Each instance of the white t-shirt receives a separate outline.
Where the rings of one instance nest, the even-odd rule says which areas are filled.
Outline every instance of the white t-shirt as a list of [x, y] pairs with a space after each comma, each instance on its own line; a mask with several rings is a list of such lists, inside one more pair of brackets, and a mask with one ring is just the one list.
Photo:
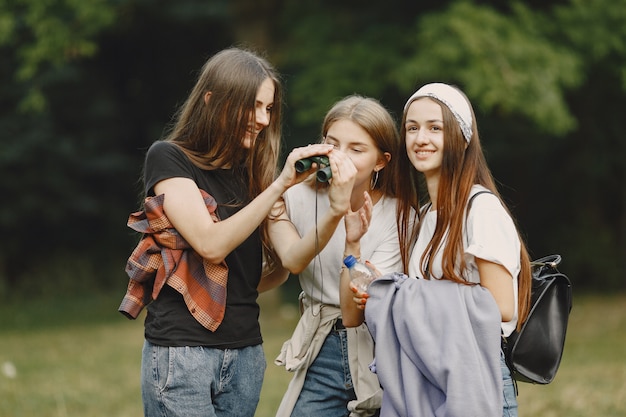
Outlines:
[[[484, 193], [473, 200], [464, 229], [464, 255], [467, 268], [463, 275], [468, 281], [480, 283], [480, 278], [475, 260], [476, 257], [504, 266], [513, 278], [515, 309], [512, 321], [501, 323], [504, 336], [510, 335], [517, 325], [518, 310], [517, 295], [517, 281], [520, 270], [520, 243], [517, 231], [513, 221], [496, 196], [490, 193]], [[437, 215], [437, 211], [429, 211], [423, 218], [418, 238], [412, 252], [409, 263], [409, 277], [421, 277], [420, 262], [422, 255], [434, 233]], [[440, 278], [442, 274], [442, 250], [438, 250], [432, 262], [433, 272], [432, 278]], [[487, 189], [476, 184], [472, 189], [470, 195]], [[443, 241], [445, 245], [447, 234]]]
[[[361, 239], [361, 259], [364, 263], [367, 259], [383, 274], [402, 271], [402, 266], [396, 222], [396, 199], [383, 197], [374, 205], [371, 223], [367, 232]], [[345, 246], [345, 226], [342, 218], [332, 237], [326, 246], [299, 275], [299, 280], [302, 288], [308, 297], [315, 301], [336, 306], [340, 306], [339, 295], [340, 270], [342, 265]], [[300, 183], [290, 188], [285, 194], [287, 214], [301, 236], [305, 234], [315, 225], [317, 204], [317, 218], [321, 218], [330, 208], [327, 188], [323, 188], [316, 190], [308, 184]]]

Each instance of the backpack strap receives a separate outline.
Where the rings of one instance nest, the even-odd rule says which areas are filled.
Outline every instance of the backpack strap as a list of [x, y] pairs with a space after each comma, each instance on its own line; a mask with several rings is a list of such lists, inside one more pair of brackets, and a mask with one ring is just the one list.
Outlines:
[[470, 209], [474, 199], [479, 195], [482, 194], [494, 194], [490, 191], [486, 190], [481, 190], [471, 195], [469, 199], [466, 207], [465, 216], [466, 217], [464, 227], [467, 228], [467, 217], [468, 219]]
[[473, 201], [478, 195], [483, 194], [494, 194], [490, 191], [486, 190], [482, 190], [477, 192], [470, 196], [467, 203], [465, 211], [465, 221], [463, 225], [463, 236], [464, 234], [466, 240], [466, 244], [469, 245], [469, 236], [467, 230], [467, 221], [469, 214], [470, 209]]
[[487, 193], [490, 194], [494, 194], [490, 191], [486, 190], [482, 190], [473, 194], [468, 200], [466, 211], [466, 217], [469, 212], [469, 210], [473, 201], [478, 195]]

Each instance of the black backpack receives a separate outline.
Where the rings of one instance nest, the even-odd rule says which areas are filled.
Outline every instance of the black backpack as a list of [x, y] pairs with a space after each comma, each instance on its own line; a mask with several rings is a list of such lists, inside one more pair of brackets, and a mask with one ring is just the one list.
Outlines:
[[506, 360], [515, 381], [542, 384], [548, 384], [553, 380], [559, 367], [563, 352], [569, 316], [572, 306], [572, 286], [567, 276], [557, 270], [557, 266], [561, 260], [561, 255], [550, 255], [532, 262], [532, 278], [531, 307], [528, 317], [519, 331], [514, 331], [503, 344]]
[[[558, 271], [557, 267], [561, 260], [561, 255], [550, 255], [531, 262], [532, 276], [531, 305], [529, 315], [519, 331], [515, 331], [504, 340], [502, 345], [507, 364], [515, 381], [542, 384], [548, 384], [553, 380], [561, 362], [569, 316], [572, 306], [572, 286], [567, 276]], [[474, 198], [478, 195], [484, 193], [492, 193], [489, 191], [479, 191], [470, 197], [467, 207], [467, 213]]]

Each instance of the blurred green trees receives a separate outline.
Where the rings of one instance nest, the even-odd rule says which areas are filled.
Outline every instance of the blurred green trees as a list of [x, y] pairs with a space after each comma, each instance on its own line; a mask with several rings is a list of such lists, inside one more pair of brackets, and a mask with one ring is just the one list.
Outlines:
[[124, 287], [123, 263], [138, 238], [125, 225], [128, 214], [138, 207], [141, 189], [140, 174], [145, 148], [160, 137], [177, 105], [185, 98], [203, 61], [216, 51], [235, 43], [265, 52], [284, 76], [286, 89], [285, 148], [317, 141], [322, 117], [333, 102], [354, 92], [377, 97], [399, 119], [405, 99], [424, 82], [443, 81], [459, 85], [473, 101], [489, 163], [536, 257], [555, 252], [564, 256], [562, 268], [579, 288], [611, 290], [623, 289], [626, 269], [626, 143], [624, 139], [626, 99], [626, 0], [512, 1], [426, 1], [413, 4], [397, 0], [368, 4], [354, 0], [307, 2], [288, 0], [183, 0], [176, 2], [153, 0], [0, 0], [0, 228], [4, 237], [0, 259], [0, 295], [20, 290], [45, 291], [61, 288]]

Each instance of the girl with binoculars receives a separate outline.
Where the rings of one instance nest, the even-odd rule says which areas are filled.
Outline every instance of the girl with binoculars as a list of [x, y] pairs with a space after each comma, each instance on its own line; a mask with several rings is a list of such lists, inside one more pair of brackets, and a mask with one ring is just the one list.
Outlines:
[[[276, 416], [305, 415], [344, 416], [352, 413], [367, 416], [376, 414], [381, 404], [382, 393], [376, 376], [366, 368], [372, 360], [373, 342], [365, 324], [348, 330], [342, 321], [339, 296], [341, 275], [349, 273], [341, 263], [346, 255], [371, 260], [382, 272], [402, 271], [396, 220], [397, 201], [394, 197], [395, 180], [393, 173], [394, 155], [401, 150], [399, 134], [391, 114], [376, 100], [353, 94], [337, 102], [327, 113], [322, 126], [322, 142], [333, 146], [326, 160], [307, 160], [300, 169], [311, 171], [311, 178], [285, 191], [283, 205], [274, 209], [275, 218], [269, 223], [269, 233], [283, 267], [298, 275], [302, 290], [300, 300], [302, 316], [292, 336], [275, 362], [295, 373]], [[346, 234], [346, 224], [351, 224], [350, 230], [369, 231], [360, 239], [361, 233]], [[278, 284], [261, 281], [260, 291]]]

